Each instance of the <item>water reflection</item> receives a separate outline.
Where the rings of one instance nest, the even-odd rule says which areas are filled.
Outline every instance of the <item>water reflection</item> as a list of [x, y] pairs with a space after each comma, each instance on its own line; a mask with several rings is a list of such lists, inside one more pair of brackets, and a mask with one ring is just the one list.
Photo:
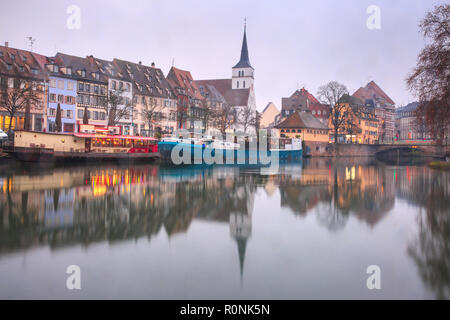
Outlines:
[[187, 232], [194, 220], [228, 224], [231, 239], [235, 242], [241, 283], [244, 275], [247, 246], [252, 236], [255, 196], [260, 189], [269, 198], [279, 201], [274, 207], [283, 208], [302, 219], [314, 214], [319, 226], [333, 233], [343, 232], [352, 217], [373, 230], [393, 210], [396, 201], [400, 200], [422, 209], [423, 213], [417, 217], [418, 237], [408, 245], [408, 254], [415, 263], [424, 284], [439, 298], [449, 298], [450, 276], [450, 261], [449, 240], [450, 174], [432, 171], [422, 166], [392, 166], [382, 164], [373, 159], [345, 159], [337, 161], [323, 158], [306, 160], [302, 165], [283, 165], [277, 173], [267, 173], [256, 168], [226, 167], [206, 167], [178, 168], [149, 165], [121, 166], [77, 166], [46, 169], [19, 166], [6, 170], [0, 178], [0, 258], [5, 254], [44, 246], [59, 249], [76, 244], [86, 246], [98, 242], [114, 242], [145, 237], [150, 240], [162, 231], [170, 237]]

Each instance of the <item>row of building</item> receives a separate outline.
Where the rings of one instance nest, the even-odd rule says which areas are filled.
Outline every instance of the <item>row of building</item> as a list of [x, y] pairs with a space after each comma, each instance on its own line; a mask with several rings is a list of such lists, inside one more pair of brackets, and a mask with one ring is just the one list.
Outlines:
[[[343, 143], [373, 144], [380, 143], [391, 143], [396, 141], [419, 140], [425, 140], [430, 139], [425, 127], [417, 125], [415, 110], [417, 109], [418, 102], [411, 103], [403, 107], [395, 108], [395, 102], [372, 80], [365, 87], [361, 87], [351, 95], [347, 94], [343, 95], [339, 101], [342, 107], [341, 112], [346, 113], [346, 119], [338, 130], [338, 142]], [[281, 102], [282, 106], [280, 111], [273, 102], [269, 102], [262, 112], [260, 124], [262, 128], [273, 128], [277, 130], [279, 136], [292, 137], [300, 137], [307, 142], [334, 142], [334, 127], [330, 115], [332, 111], [329, 105], [322, 103], [304, 88], [294, 91], [291, 96], [282, 98]]]
[[[0, 90], [3, 97], [14, 95], [24, 85], [32, 85], [38, 99], [31, 102], [28, 108], [22, 106], [12, 113], [5, 100], [0, 99], [0, 129], [23, 129], [28, 116], [29, 130], [51, 132], [59, 131], [66, 132], [79, 131], [82, 124], [92, 128], [110, 126], [117, 127], [123, 135], [152, 135], [157, 131], [169, 134], [180, 128], [192, 130], [196, 128], [204, 129], [215, 124], [207, 118], [211, 111], [228, 106], [232, 111], [227, 117], [231, 117], [229, 129], [235, 130], [239, 129], [238, 114], [245, 108], [256, 114], [256, 104], [253, 84], [254, 80], [254, 68], [250, 65], [245, 28], [244, 33], [240, 60], [232, 69], [232, 79], [196, 80], [192, 77], [191, 72], [172, 67], [166, 76], [153, 62], [150, 66], [118, 59], [108, 61], [93, 56], [81, 57], [58, 53], [52, 58], [33, 52], [9, 47], [7, 43], [0, 47]], [[111, 97], [116, 97], [115, 103]], [[58, 120], [62, 125], [57, 125]]]
[[[281, 111], [271, 101], [258, 116], [256, 109], [254, 82], [254, 71], [249, 58], [245, 27], [244, 32], [240, 60], [233, 68], [229, 79], [195, 80], [190, 71], [172, 67], [166, 76], [153, 62], [150, 66], [118, 59], [108, 61], [93, 56], [81, 57], [58, 53], [52, 58], [33, 52], [9, 47], [7, 42], [0, 50], [0, 97], [10, 94], [23, 85], [21, 81], [31, 83], [39, 99], [30, 103], [28, 112], [24, 106], [12, 112], [0, 98], [0, 130], [24, 129], [28, 117], [27, 130], [51, 132], [79, 132], [82, 125], [90, 130], [106, 126], [115, 127], [121, 134], [151, 136], [158, 132], [170, 134], [181, 128], [189, 130], [215, 128], [223, 132], [230, 130], [248, 131], [249, 127], [274, 128], [280, 137], [300, 137], [305, 141], [325, 143], [334, 142], [334, 129], [330, 116], [332, 110], [329, 105], [322, 103], [304, 88], [296, 90], [291, 96], [281, 98]], [[367, 144], [390, 143], [396, 140], [429, 139], [425, 129], [416, 125], [415, 116], [416, 102], [395, 110], [395, 102], [372, 80], [351, 95], [344, 95], [340, 101], [349, 117], [337, 132], [338, 142]], [[116, 110], [111, 107], [114, 96], [118, 97]]]

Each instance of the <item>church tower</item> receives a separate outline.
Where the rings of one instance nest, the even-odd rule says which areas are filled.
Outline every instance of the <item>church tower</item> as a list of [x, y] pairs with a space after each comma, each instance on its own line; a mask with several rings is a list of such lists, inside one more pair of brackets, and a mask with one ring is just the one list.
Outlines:
[[246, 33], [246, 23], [244, 26], [244, 33], [242, 46], [240, 60], [232, 69], [232, 89], [248, 89], [253, 85], [254, 81], [254, 69], [250, 64], [247, 44]]

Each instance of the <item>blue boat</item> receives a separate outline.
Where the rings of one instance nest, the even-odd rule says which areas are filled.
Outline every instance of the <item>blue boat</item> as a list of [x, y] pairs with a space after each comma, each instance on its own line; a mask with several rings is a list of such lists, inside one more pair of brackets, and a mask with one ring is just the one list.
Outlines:
[[[240, 148], [240, 144], [211, 139], [181, 138], [170, 137], [164, 138], [158, 143], [158, 150], [161, 156], [162, 162], [178, 165], [182, 164], [186, 165], [199, 164], [229, 164], [252, 165], [270, 165], [271, 160], [277, 158], [279, 162], [284, 162], [301, 161], [303, 153], [301, 139], [287, 138], [281, 138], [279, 141], [279, 148], [271, 148], [267, 150], [258, 150], [256, 147]], [[185, 159], [174, 161], [172, 156], [173, 151], [180, 157]], [[183, 152], [187, 152], [190, 154], [185, 156]], [[172, 150], [177, 146], [177, 150]]]

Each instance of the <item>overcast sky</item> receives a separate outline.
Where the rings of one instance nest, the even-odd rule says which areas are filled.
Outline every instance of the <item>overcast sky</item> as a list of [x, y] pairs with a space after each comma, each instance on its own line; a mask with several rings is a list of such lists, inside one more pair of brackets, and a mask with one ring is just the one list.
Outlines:
[[[417, 25], [427, 11], [444, 1], [424, 0], [322, 0], [308, 1], [256, 0], [252, 1], [240, 0], [130, 0], [126, 1], [48, 0], [19, 1], [15, 0], [0, 0], [0, 43], [8, 41], [10, 46], [29, 50], [28, 35], [36, 39], [33, 51], [51, 56], [58, 52], [81, 56], [93, 55], [105, 59], [117, 58], [149, 65], [153, 62], [167, 74], [173, 62], [176, 67], [190, 71], [195, 79], [231, 78], [231, 67], [239, 61], [243, 32], [243, 20], [247, 17], [247, 32], [250, 60], [255, 70], [255, 89], [258, 109], [262, 110], [270, 100], [281, 109], [281, 98], [292, 94], [298, 86], [304, 87], [315, 95], [319, 86], [331, 80], [336, 80], [346, 85], [351, 93], [371, 80], [376, 81], [399, 106], [415, 100], [406, 89], [404, 80], [408, 72], [414, 67], [418, 53], [424, 45], [424, 40], [418, 31]], [[365, 24], [369, 16], [365, 11], [369, 5], [378, 5], [381, 11], [381, 30], [369, 30]], [[65, 12], [70, 5], [78, 5], [81, 10], [81, 28], [72, 30], [66, 27], [69, 15]]]

